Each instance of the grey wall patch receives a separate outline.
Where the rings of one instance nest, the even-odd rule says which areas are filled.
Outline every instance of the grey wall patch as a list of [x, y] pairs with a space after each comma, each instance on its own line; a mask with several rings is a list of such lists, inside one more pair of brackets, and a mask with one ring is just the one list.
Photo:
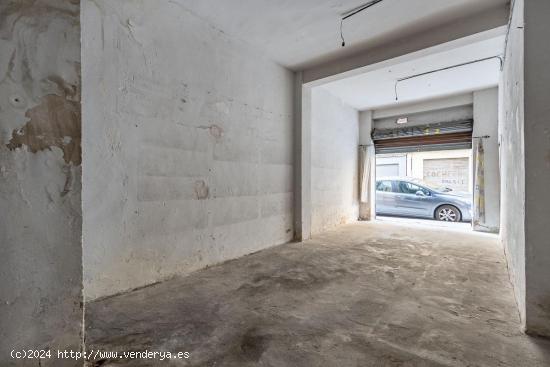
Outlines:
[[209, 188], [204, 180], [200, 180], [195, 182], [195, 194], [196, 192], [197, 199], [202, 200], [207, 199], [209, 196]]

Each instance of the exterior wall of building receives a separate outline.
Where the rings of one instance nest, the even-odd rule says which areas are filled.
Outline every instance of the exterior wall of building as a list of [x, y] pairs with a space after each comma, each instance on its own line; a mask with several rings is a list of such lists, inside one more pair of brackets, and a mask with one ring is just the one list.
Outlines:
[[[469, 149], [419, 152], [388, 154], [381, 154], [377, 155], [377, 175], [386, 169], [381, 166], [394, 164], [399, 166], [398, 175], [412, 177], [422, 180], [437, 186], [443, 186], [451, 188], [456, 191], [471, 192], [473, 187], [472, 169], [472, 151]], [[407, 163], [402, 164], [403, 160]]]
[[434, 151], [426, 152], [415, 152], [408, 154], [408, 167], [410, 167], [410, 176], [420, 179], [437, 186], [449, 187], [455, 191], [472, 192], [473, 185], [472, 164], [472, 154], [470, 149], [462, 149], [460, 150]]

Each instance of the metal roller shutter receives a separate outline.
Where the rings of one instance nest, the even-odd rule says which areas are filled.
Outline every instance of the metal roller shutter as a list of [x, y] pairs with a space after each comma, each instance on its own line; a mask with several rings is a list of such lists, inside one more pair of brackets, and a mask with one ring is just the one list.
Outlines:
[[394, 153], [420, 151], [460, 149], [470, 149], [472, 146], [472, 140], [473, 120], [433, 124], [390, 129], [373, 129], [372, 138], [374, 142], [376, 153]]

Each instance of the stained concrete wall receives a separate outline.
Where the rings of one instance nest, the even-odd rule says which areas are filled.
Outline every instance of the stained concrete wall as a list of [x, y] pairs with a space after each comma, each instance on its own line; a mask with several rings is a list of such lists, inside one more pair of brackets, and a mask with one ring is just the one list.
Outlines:
[[359, 130], [358, 111], [346, 105], [340, 100], [322, 87], [316, 87], [311, 90], [311, 233], [314, 235], [332, 228], [338, 225], [357, 220], [358, 216], [358, 156]]
[[[81, 285], [81, 182], [80, 49], [79, 1], [59, 0], [20, 1], [1, 1], [0, 6], [0, 204], [2, 211], [0, 222], [0, 366], [37, 366], [37, 359], [15, 360], [10, 357], [10, 350], [47, 348], [80, 351], [82, 326]], [[82, 361], [41, 360], [41, 366], [80, 366]]]
[[[499, 232], [500, 215], [500, 181], [499, 158], [498, 133], [498, 88], [493, 88], [473, 92], [473, 109], [474, 119], [473, 136], [477, 137], [482, 136], [489, 136], [489, 138], [483, 139], [484, 157], [484, 176], [485, 208], [485, 220], [474, 224], [474, 229], [478, 231], [497, 233]], [[473, 159], [475, 163], [476, 157], [474, 151]], [[474, 144], [477, 144], [477, 139], [474, 139]]]
[[499, 125], [501, 160], [501, 226], [500, 237], [505, 250], [511, 279], [522, 320], [525, 326], [526, 307], [525, 248], [525, 175], [524, 120], [524, 33], [519, 27], [523, 27], [523, 1], [516, 0], [510, 30], [500, 88], [501, 107]]
[[293, 74], [265, 57], [261, 53], [193, 15], [176, 1], [140, 2], [125, 0], [86, 0], [82, 4], [83, 60], [83, 199], [84, 283], [86, 300], [93, 299], [144, 285], [291, 240], [293, 234]]
[[[526, 330], [534, 334], [550, 336], [550, 215], [550, 197], [547, 193], [550, 185], [550, 86], [550, 43], [548, 39], [550, 28], [548, 17], [550, 13], [550, 2], [546, 0], [525, 1], [524, 76], [525, 88], [524, 93], [525, 113], [524, 118], [525, 148], [525, 244], [527, 291]], [[521, 28], [513, 31], [519, 33]]]

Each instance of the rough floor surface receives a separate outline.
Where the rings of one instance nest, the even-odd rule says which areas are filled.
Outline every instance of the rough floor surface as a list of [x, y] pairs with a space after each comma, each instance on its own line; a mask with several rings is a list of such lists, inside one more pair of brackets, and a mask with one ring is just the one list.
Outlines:
[[95, 365], [108, 366], [448, 366], [550, 366], [550, 341], [532, 338], [520, 333], [520, 324], [502, 250], [494, 236], [439, 229], [435, 231], [388, 223], [357, 223], [326, 233], [306, 242], [283, 245], [179, 278], [121, 295], [87, 304], [87, 350], [135, 350], [190, 352], [190, 358], [177, 360], [98, 360]]

